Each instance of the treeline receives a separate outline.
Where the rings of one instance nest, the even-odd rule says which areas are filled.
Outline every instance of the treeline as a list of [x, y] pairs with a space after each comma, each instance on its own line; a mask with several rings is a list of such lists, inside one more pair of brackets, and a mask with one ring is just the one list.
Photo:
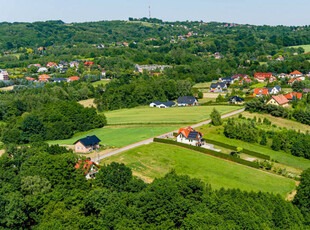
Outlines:
[[309, 170], [303, 173], [296, 197], [293, 203], [286, 201], [278, 195], [258, 192], [246, 192], [235, 189], [226, 189], [214, 190], [199, 180], [177, 175], [173, 172], [148, 184], [133, 176], [131, 170], [123, 164], [114, 163], [102, 166], [95, 180], [85, 180], [83, 169], [78, 169], [74, 167], [78, 159], [74, 154], [64, 153], [63, 148], [56, 146], [52, 148], [45, 145], [34, 145], [29, 147], [11, 148], [0, 159], [0, 228], [5, 229], [135, 229], [197, 229], [201, 228], [208, 229], [306, 229], [309, 225], [309, 214], [310, 208], [308, 200], [310, 183]]
[[188, 80], [173, 80], [163, 77], [159, 77], [153, 78], [145, 75], [145, 78], [141, 78], [135, 79], [134, 77], [126, 82], [121, 80], [117, 80], [113, 81], [107, 85], [105, 91], [101, 97], [96, 98], [95, 102], [99, 111], [110, 110], [114, 110], [124, 108], [128, 108], [135, 107], [141, 105], [147, 105], [153, 101], [157, 100], [164, 101], [171, 100], [175, 100], [181, 96], [191, 96], [192, 82]]
[[310, 159], [310, 137], [309, 133], [301, 133], [294, 130], [281, 129], [271, 130], [266, 130], [260, 126], [263, 124], [268, 126], [272, 126], [269, 120], [265, 119], [263, 121], [254, 119], [236, 119], [230, 118], [224, 126], [224, 135], [229, 138], [241, 140], [247, 142], [254, 143], [258, 143], [262, 145], [267, 145], [271, 148], [276, 151], [282, 150], [286, 152], [295, 156]]
[[308, 125], [310, 125], [310, 108], [307, 104], [308, 102], [301, 103], [295, 108], [289, 109], [291, 108], [284, 108], [280, 106], [273, 105], [264, 103], [264, 99], [260, 98], [262, 99], [255, 99], [247, 102], [245, 106], [245, 110], [252, 112], [261, 112], [271, 114], [272, 116], [293, 119], [301, 123]]
[[47, 104], [43, 107], [30, 113], [25, 113], [20, 117], [9, 119], [5, 124], [0, 127], [1, 133], [1, 139], [5, 144], [9, 144], [13, 143], [18, 144], [23, 143], [36, 142], [46, 140], [68, 139], [75, 133], [103, 127], [106, 123], [106, 117], [102, 114], [97, 114], [96, 108], [85, 108], [80, 104], [76, 102], [61, 102], [57, 103], [53, 103]]

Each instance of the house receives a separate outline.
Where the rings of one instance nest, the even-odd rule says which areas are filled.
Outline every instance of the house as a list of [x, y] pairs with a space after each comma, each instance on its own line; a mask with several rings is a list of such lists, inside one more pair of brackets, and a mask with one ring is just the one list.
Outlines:
[[270, 94], [278, 94], [281, 90], [282, 92], [282, 88], [278, 85], [276, 85], [276, 86], [272, 88], [268, 88], [269, 95]]
[[309, 78], [310, 76], [310, 71], [307, 71], [306, 74]]
[[123, 42], [123, 45], [127, 47], [129, 46], [129, 43]]
[[165, 108], [173, 107], [175, 106], [175, 102], [171, 101], [163, 102], [159, 101], [155, 101], [151, 103], [150, 102], [150, 107]]
[[58, 65], [56, 63], [52, 62], [48, 62], [46, 66], [48, 68], [53, 68], [51, 67], [58, 68]]
[[239, 82], [239, 86], [241, 84], [252, 83], [253, 81], [249, 78], [247, 77], [242, 78]]
[[294, 78], [296, 79], [293, 78], [289, 80], [288, 83], [290, 85], [294, 85], [292, 84], [296, 81], [303, 81], [299, 78]]
[[309, 88], [305, 88], [304, 90], [303, 88], [303, 93], [307, 93], [306, 94], [310, 92], [310, 89]]
[[197, 106], [198, 104], [198, 102], [196, 98], [192, 96], [185, 96], [183, 97], [179, 97], [177, 101], [178, 106], [182, 107], [183, 106]]
[[267, 101], [267, 104], [275, 105], [283, 107], [288, 107], [289, 105], [289, 101], [284, 95], [280, 94], [281, 95], [272, 96], [272, 98], [271, 99]]
[[0, 69], [0, 81], [9, 80], [9, 76], [7, 71]]
[[66, 61], [60, 61], [59, 64], [59, 68], [63, 68], [69, 65], [68, 64]]
[[296, 100], [300, 100], [302, 97], [302, 93], [298, 93], [292, 92], [294, 93], [291, 93], [284, 95], [286, 99], [287, 98], [289, 101]]
[[279, 61], [283, 61], [285, 59], [283, 57], [279, 57], [275, 60]]
[[254, 78], [255, 79], [259, 82], [264, 82], [265, 80], [270, 78], [271, 76], [272, 78], [272, 73], [255, 73]]
[[38, 81], [43, 82], [41, 81], [45, 82], [48, 82], [51, 77], [50, 76], [46, 74], [41, 74], [43, 75], [39, 75], [38, 80]]
[[37, 79], [30, 77], [25, 77], [26, 80], [35, 81]]
[[225, 83], [211, 83], [210, 89], [212, 90], [210, 91], [217, 92], [221, 92], [224, 90], [222, 89], [227, 89], [227, 84]]
[[234, 104], [243, 104], [244, 103], [244, 99], [238, 96], [235, 96], [231, 97], [228, 101], [229, 103]]
[[59, 82], [57, 83], [68, 81], [66, 80], [68, 79], [64, 78], [58, 77], [60, 78], [56, 78], [52, 81], [57, 82]]
[[297, 78], [302, 77], [303, 74], [300, 72], [296, 70], [297, 71], [295, 71], [291, 73], [290, 74], [291, 78]]
[[99, 142], [101, 141], [97, 136], [93, 135], [94, 136], [88, 136], [84, 138], [77, 140], [74, 144], [75, 148], [75, 152], [78, 153], [87, 153], [100, 148]]
[[31, 64], [27, 66], [27, 68], [31, 68], [33, 66], [40, 68], [42, 66], [39, 64]]
[[76, 81], [78, 81], [80, 78], [76, 76], [72, 76], [74, 77], [69, 77], [67, 78], [67, 82]]
[[177, 142], [178, 142], [195, 146], [201, 146], [202, 144], [202, 133], [199, 132], [190, 127], [186, 127], [188, 128], [181, 129], [180, 128], [176, 137]]
[[84, 66], [91, 67], [94, 63], [95, 62], [88, 61], [84, 63]]
[[100, 167], [95, 163], [94, 162], [87, 159], [85, 160], [79, 160], [77, 164], [76, 162], [75, 168], [77, 169], [81, 169], [84, 173], [84, 177], [85, 175], [86, 179], [94, 179], [99, 170]]
[[287, 74], [283, 73], [279, 74], [278, 73], [278, 78], [282, 79], [280, 78], [286, 78], [287, 76]]
[[248, 77], [247, 75], [237, 74], [238, 75], [234, 75], [231, 77], [235, 80], [240, 80], [238, 79], [242, 78], [240, 79]]
[[106, 75], [107, 70], [106, 72], [106, 70], [102, 70], [101, 75], [105, 77]]
[[70, 68], [76, 67], [77, 69], [79, 67], [79, 63], [77, 61], [73, 61], [69, 63]]
[[273, 76], [269, 78], [269, 83], [271, 83], [278, 80], [277, 79], [277, 78]]
[[40, 67], [37, 72], [40, 73], [44, 72], [48, 72], [48, 69], [45, 67]]
[[234, 79], [231, 77], [226, 77], [224, 78], [220, 78], [219, 81], [220, 82], [228, 84], [233, 84], [234, 83]]
[[255, 96], [257, 97], [269, 95], [269, 90], [266, 88], [255, 88], [254, 91]]

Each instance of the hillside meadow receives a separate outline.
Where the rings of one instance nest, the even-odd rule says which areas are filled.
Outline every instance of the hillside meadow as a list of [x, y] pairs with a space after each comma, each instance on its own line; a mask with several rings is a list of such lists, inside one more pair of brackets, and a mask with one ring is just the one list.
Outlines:
[[146, 106], [136, 108], [128, 109], [122, 109], [113, 111], [109, 111], [104, 113], [107, 119], [109, 125], [135, 124], [194, 124], [199, 122], [204, 121], [210, 118], [210, 114], [215, 107], [221, 114], [223, 114], [238, 110], [242, 107], [238, 106], [230, 106], [204, 106], [184, 107], [162, 108], [153, 108]]
[[101, 161], [101, 164], [108, 164], [112, 162], [117, 162], [125, 164], [132, 169], [134, 174], [146, 181], [150, 182], [154, 179], [163, 176], [170, 171], [174, 170], [179, 174], [188, 175], [194, 178], [198, 178], [211, 185], [213, 189], [228, 188], [234, 188], [249, 191], [260, 191], [280, 194], [281, 196], [286, 197], [292, 192], [295, 187], [295, 181], [290, 179], [279, 176], [241, 165], [194, 151], [175, 146], [156, 143], [141, 146], [113, 156]]
[[76, 141], [87, 136], [96, 135], [101, 141], [101, 145], [107, 145], [111, 147], [117, 147], [117, 148], [129, 145], [155, 136], [176, 130], [179, 127], [173, 126], [167, 126], [163, 127], [159, 126], [152, 126], [130, 127], [110, 127], [108, 126], [106, 127], [92, 130], [87, 132], [75, 134], [72, 138], [64, 140], [49, 141], [48, 143], [51, 144], [68, 145], [72, 145]]

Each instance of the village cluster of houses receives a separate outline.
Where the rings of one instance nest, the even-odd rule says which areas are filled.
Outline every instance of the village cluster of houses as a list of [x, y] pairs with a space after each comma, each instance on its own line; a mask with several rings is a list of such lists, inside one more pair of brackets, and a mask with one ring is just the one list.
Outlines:
[[177, 103], [176, 103], [174, 101], [160, 102], [162, 101], [155, 101], [151, 103], [150, 102], [150, 107], [163, 108], [168, 108], [176, 106], [176, 104], [177, 104], [178, 107], [192, 106], [196, 106], [198, 105], [198, 101], [196, 97], [190, 96], [183, 96], [185, 97], [180, 97], [177, 99]]
[[30, 81], [39, 82], [56, 82], [54, 83], [59, 82], [57, 83], [62, 82], [69, 82], [76, 81], [80, 80], [80, 78], [76, 76], [74, 76], [66, 78], [53, 78], [52, 80], [51, 76], [50, 76], [46, 74], [42, 74], [41, 76], [40, 74], [37, 81], [35, 78], [29, 77], [24, 78]]

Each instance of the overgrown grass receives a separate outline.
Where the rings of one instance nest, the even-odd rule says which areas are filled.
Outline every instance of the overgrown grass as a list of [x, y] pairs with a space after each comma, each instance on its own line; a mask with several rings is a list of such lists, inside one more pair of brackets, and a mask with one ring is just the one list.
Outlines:
[[242, 108], [238, 106], [205, 106], [185, 107], [163, 108], [152, 108], [145, 106], [146, 107], [141, 107], [129, 109], [124, 109], [106, 112], [104, 113], [107, 118], [108, 124], [165, 124], [192, 124], [200, 122], [209, 119], [209, 116], [214, 107], [222, 114], [231, 112]]
[[175, 146], [166, 145], [166, 144], [153, 143], [148, 145], [142, 146], [110, 157], [101, 161], [101, 164], [107, 164], [113, 162], [117, 162], [124, 163], [132, 169], [135, 175], [136, 175], [147, 181], [151, 181], [157, 177], [161, 177], [173, 169], [179, 174], [185, 174], [195, 178], [198, 178], [211, 185], [213, 188], [218, 189], [222, 187], [227, 188], [237, 188], [248, 191], [259, 191], [277, 193], [285, 197], [295, 188], [295, 182], [292, 180], [271, 174], [255, 169], [213, 157], [194, 151]]
[[310, 45], [301, 45], [297, 46], [291, 46], [287, 48], [296, 48], [296, 49], [300, 47], [304, 49], [306, 53], [309, 52], [310, 52]]
[[268, 84], [264, 83], [258, 83], [253, 85], [250, 87], [257, 88], [262, 88], [266, 86]]
[[96, 87], [100, 85], [103, 85], [104, 86], [110, 82], [111, 81], [102, 80], [101, 80], [91, 83], [94, 87]]
[[146, 126], [144, 127], [106, 127], [89, 131], [90, 132], [79, 133], [70, 139], [64, 140], [49, 141], [48, 144], [72, 145], [76, 141], [87, 136], [95, 135], [101, 140], [101, 144], [107, 145], [111, 147], [121, 147], [125, 146], [162, 134], [179, 129], [174, 126], [158, 127]]

